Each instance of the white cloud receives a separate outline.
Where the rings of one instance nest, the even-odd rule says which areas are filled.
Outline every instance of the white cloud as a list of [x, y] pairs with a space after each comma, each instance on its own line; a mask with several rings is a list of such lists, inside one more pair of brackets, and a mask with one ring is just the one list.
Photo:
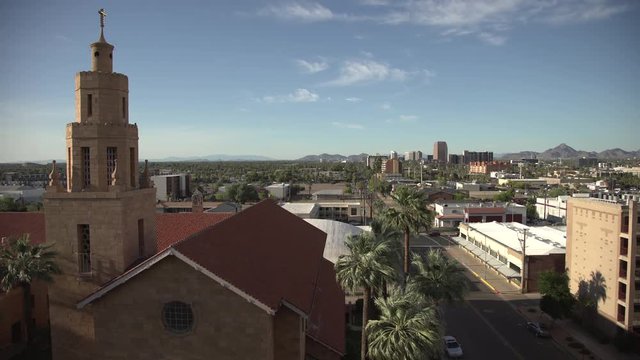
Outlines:
[[345, 101], [354, 103], [361, 102], [362, 100], [361, 98], [355, 97], [347, 97], [349, 98], [345, 98]]
[[295, 62], [299, 68], [303, 71], [307, 73], [311, 73], [311, 74], [320, 72], [325, 70], [329, 68], [329, 64], [325, 61], [312, 62], [300, 59], [296, 59]]
[[484, 42], [485, 42], [492, 45], [497, 46], [503, 45], [506, 41], [506, 37], [490, 33], [484, 32], [482, 32], [478, 34], [478, 38]]
[[332, 125], [336, 127], [348, 129], [364, 129], [364, 126], [363, 126], [359, 124], [348, 123], [336, 122], [332, 122]]
[[408, 123], [415, 122], [418, 118], [418, 116], [414, 115], [401, 115], [397, 118], [389, 119], [386, 120], [387, 123]]
[[337, 86], [345, 86], [389, 80], [400, 81], [404, 80], [407, 76], [407, 72], [401, 69], [393, 68], [386, 64], [370, 60], [355, 60], [353, 61], [346, 61], [341, 68], [339, 77], [326, 83], [326, 85]]
[[505, 44], [509, 30], [519, 24], [534, 22], [560, 25], [579, 22], [596, 21], [612, 17], [631, 8], [628, 2], [617, 0], [394, 0], [359, 0], [361, 13], [353, 14], [337, 14], [327, 7], [315, 2], [294, 2], [278, 6], [271, 6], [262, 10], [260, 14], [278, 17], [284, 19], [310, 22], [319, 21], [366, 21], [387, 24], [411, 24], [442, 29], [441, 35], [446, 38], [469, 35], [474, 36], [485, 43], [497, 46]]
[[380, 107], [381, 109], [387, 111], [385, 110], [390, 110], [392, 106], [391, 105], [390, 103], [383, 103]]
[[320, 99], [319, 95], [308, 90], [303, 88], [299, 89], [296, 89], [293, 93], [285, 95], [265, 96], [261, 99], [262, 102], [269, 103], [287, 103], [285, 102], [299, 103], [316, 102]]
[[331, 10], [318, 3], [288, 3], [290, 4], [277, 5], [279, 6], [273, 5], [263, 9], [258, 13], [261, 15], [270, 15], [287, 20], [297, 20], [309, 22], [326, 21], [335, 18], [335, 16]]

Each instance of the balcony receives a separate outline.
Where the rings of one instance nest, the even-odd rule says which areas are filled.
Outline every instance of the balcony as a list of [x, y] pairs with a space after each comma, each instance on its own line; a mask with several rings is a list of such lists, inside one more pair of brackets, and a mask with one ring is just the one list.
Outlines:
[[620, 238], [620, 250], [619, 254], [622, 256], [628, 256], [629, 247], [628, 244], [628, 239], [624, 238]]
[[618, 300], [625, 301], [626, 301], [626, 285], [622, 283], [619, 283], [618, 290]]

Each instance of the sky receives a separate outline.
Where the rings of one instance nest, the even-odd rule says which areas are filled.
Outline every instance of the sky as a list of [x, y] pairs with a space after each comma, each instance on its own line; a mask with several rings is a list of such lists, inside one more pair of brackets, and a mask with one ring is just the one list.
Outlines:
[[114, 71], [129, 75], [129, 122], [138, 124], [141, 160], [216, 154], [258, 155], [285, 160], [318, 153], [369, 154], [419, 150], [431, 155], [434, 141], [446, 140], [450, 154], [470, 150], [500, 153], [528, 150], [543, 151], [563, 142], [579, 150], [600, 151], [611, 148], [640, 150], [640, 2], [629, 0], [384, 0], [278, 1], [228, 0], [206, 1], [123, 0], [99, 1], [65, 1], [0, 0], [0, 162], [65, 159], [65, 124], [75, 121], [74, 73], [90, 69], [90, 44], [99, 38], [98, 8], [106, 8], [105, 36], [114, 47]]

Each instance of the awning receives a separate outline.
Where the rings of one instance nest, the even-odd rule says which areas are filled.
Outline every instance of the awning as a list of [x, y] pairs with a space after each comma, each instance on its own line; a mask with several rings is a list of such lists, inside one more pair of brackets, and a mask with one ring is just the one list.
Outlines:
[[502, 264], [504, 265], [496, 269], [506, 277], [509, 278], [520, 278], [521, 276], [522, 275], [518, 272], [517, 272], [506, 265]]

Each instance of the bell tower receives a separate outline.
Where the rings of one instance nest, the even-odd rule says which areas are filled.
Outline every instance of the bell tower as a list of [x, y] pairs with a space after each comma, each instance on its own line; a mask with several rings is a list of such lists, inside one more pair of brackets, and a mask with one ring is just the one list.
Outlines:
[[77, 302], [94, 291], [106, 282], [123, 273], [138, 261], [155, 254], [155, 188], [150, 186], [146, 165], [143, 175], [139, 170], [137, 125], [129, 123], [128, 104], [128, 79], [126, 75], [113, 72], [113, 46], [106, 41], [104, 34], [105, 11], [100, 9], [100, 39], [90, 45], [91, 70], [78, 72], [75, 77], [75, 121], [66, 125], [66, 164], [67, 182], [66, 187], [61, 186], [58, 174], [52, 171], [44, 199], [47, 241], [54, 244], [62, 271], [49, 290], [53, 359], [73, 359], [86, 358], [91, 351], [94, 330], [91, 309], [81, 311], [76, 309]]

